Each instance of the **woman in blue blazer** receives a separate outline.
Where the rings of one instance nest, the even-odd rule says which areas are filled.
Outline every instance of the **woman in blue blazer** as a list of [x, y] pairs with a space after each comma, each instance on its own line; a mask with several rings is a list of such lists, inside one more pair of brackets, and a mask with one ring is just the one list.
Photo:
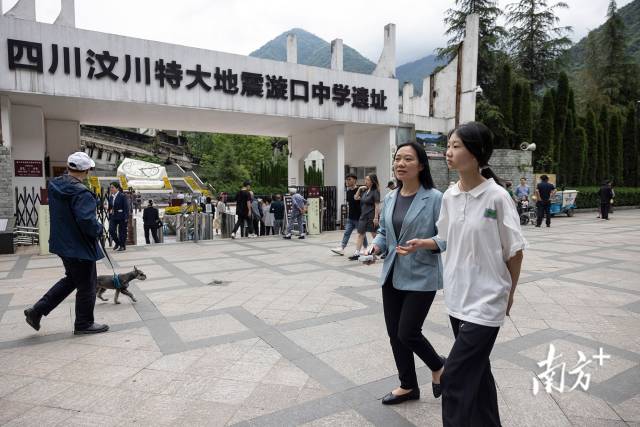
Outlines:
[[442, 265], [439, 253], [428, 250], [422, 250], [403, 256], [398, 256], [397, 247], [402, 246], [411, 239], [432, 237], [437, 235], [435, 224], [439, 216], [442, 194], [434, 188], [426, 153], [415, 141], [399, 145], [394, 158], [394, 171], [399, 187], [387, 195], [381, 212], [379, 228], [371, 250], [377, 254], [386, 252], [381, 278], [385, 322], [399, 376], [400, 386], [389, 393], [382, 400], [382, 404], [395, 404], [410, 400], [419, 399], [420, 395], [414, 362], [414, 353], [423, 360], [432, 372], [433, 393], [436, 398], [440, 396], [440, 378], [444, 362], [422, 333], [422, 327], [437, 290], [442, 289]]

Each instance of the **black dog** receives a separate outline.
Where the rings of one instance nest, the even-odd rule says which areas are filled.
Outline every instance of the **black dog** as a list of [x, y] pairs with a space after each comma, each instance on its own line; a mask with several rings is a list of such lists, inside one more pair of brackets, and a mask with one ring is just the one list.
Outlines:
[[103, 298], [102, 295], [107, 289], [115, 289], [116, 291], [114, 299], [114, 304], [119, 304], [118, 299], [120, 293], [122, 293], [130, 298], [133, 302], [137, 301], [132, 293], [128, 289], [129, 284], [133, 279], [146, 280], [146, 275], [134, 266], [134, 270], [124, 274], [118, 274], [120, 285], [120, 289], [116, 289], [114, 284], [112, 275], [101, 275], [97, 277], [97, 297], [104, 301], [108, 301], [108, 299]]

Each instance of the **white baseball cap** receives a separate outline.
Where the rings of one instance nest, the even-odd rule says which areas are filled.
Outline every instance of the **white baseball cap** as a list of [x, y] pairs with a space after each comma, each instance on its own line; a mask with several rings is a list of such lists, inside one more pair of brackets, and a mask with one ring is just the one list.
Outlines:
[[85, 171], [95, 167], [95, 163], [86, 153], [82, 152], [75, 152], [69, 156], [67, 162], [67, 166], [71, 169], [79, 171]]

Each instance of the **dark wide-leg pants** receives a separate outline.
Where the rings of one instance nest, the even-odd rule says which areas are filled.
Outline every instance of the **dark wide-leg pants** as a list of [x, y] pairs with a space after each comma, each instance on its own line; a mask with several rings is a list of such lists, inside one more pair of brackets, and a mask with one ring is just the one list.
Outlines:
[[[417, 354], [432, 371], [439, 371], [443, 366], [440, 357], [422, 333], [422, 327], [435, 296], [436, 291], [406, 291], [394, 289], [391, 278], [385, 283], [382, 289], [384, 317], [402, 389], [408, 390], [418, 388], [418, 384], [413, 353]], [[389, 272], [389, 277], [393, 277], [393, 272]]]
[[550, 211], [551, 203], [550, 201], [540, 201], [536, 204], [537, 214], [537, 221], [536, 226], [540, 226], [544, 218], [546, 221], [546, 225], [550, 227], [551, 219], [551, 215]]
[[66, 298], [75, 290], [77, 290], [76, 294], [75, 309], [75, 329], [78, 330], [86, 329], [94, 323], [94, 309], [96, 297], [97, 276], [96, 265], [96, 261], [83, 260], [71, 258], [62, 258], [63, 264], [65, 268], [65, 276], [56, 283], [33, 307], [36, 313], [42, 315], [46, 316], [53, 310]]
[[501, 426], [500, 420], [495, 382], [491, 372], [489, 357], [498, 334], [499, 327], [490, 327], [463, 321], [450, 316], [455, 338], [455, 342], [447, 359], [441, 379], [442, 391], [442, 404], [443, 426], [448, 427], [486, 427]]

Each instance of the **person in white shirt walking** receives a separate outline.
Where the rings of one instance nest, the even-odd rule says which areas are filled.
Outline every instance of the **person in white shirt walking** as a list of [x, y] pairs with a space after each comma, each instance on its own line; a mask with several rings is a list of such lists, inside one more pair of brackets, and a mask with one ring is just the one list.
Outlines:
[[507, 191], [499, 185], [500, 181], [488, 165], [493, 150], [491, 131], [484, 125], [475, 121], [457, 126], [449, 135], [446, 156], [448, 167], [459, 172], [460, 180], [445, 192], [437, 225], [438, 235], [431, 239], [415, 239], [398, 248], [398, 253], [411, 253], [418, 249], [440, 249], [443, 253], [445, 302], [455, 338], [454, 344], [446, 361], [441, 379], [443, 426], [469, 427], [472, 422], [485, 426], [500, 426], [500, 421], [495, 383], [491, 371], [489, 357], [505, 316], [510, 314], [519, 277], [524, 250], [527, 244], [521, 232], [518, 214]]

